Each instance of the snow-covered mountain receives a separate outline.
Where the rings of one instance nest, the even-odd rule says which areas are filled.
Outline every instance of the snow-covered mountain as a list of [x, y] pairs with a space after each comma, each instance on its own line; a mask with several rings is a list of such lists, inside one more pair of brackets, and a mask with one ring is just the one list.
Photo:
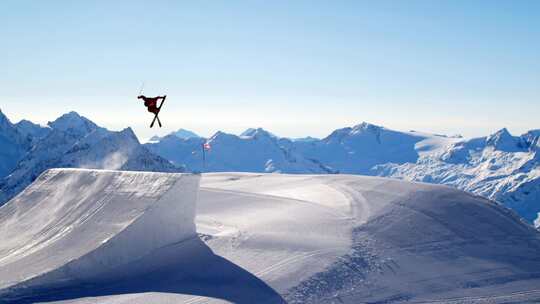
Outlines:
[[[222, 132], [218, 132], [208, 139], [200, 138], [183, 139], [173, 135], [168, 135], [156, 143], [149, 143], [145, 145], [150, 150], [170, 160], [176, 164], [182, 164], [193, 171], [206, 171], [221, 172], [228, 171], [251, 172], [312, 173], [335, 173], [332, 169], [323, 165], [317, 160], [306, 158], [296, 150], [296, 146], [291, 140], [277, 137], [261, 128], [248, 129], [239, 136]], [[205, 141], [211, 145], [211, 150], [205, 153], [206, 164], [204, 168], [202, 145]]]
[[[262, 129], [249, 129], [239, 136], [219, 132], [209, 139], [212, 148], [206, 155], [207, 164], [206, 171], [237, 171], [303, 173], [345, 173], [384, 176], [416, 181], [445, 184], [499, 201], [513, 209], [531, 223], [535, 221], [540, 211], [540, 149], [540, 130], [532, 130], [520, 136], [512, 136], [505, 128], [487, 137], [467, 139], [458, 136], [448, 136], [423, 133], [414, 131], [402, 132], [367, 123], [362, 123], [356, 126], [338, 129], [325, 138], [300, 141], [280, 138]], [[150, 150], [178, 164], [184, 164], [192, 170], [202, 170], [202, 160], [201, 145], [207, 140], [202, 138], [186, 140], [167, 135], [158, 142], [146, 145]]]
[[342, 173], [359, 174], [369, 174], [371, 168], [377, 164], [386, 163], [396, 163], [400, 164], [410, 162], [415, 162], [418, 158], [418, 153], [415, 148], [415, 144], [424, 139], [424, 137], [413, 133], [405, 133], [389, 130], [382, 127], [367, 123], [363, 123], [356, 126], [339, 129], [333, 132], [327, 137], [319, 141], [303, 142], [296, 142], [295, 145], [302, 154], [311, 159], [316, 159], [322, 163]]
[[[182, 128], [180, 128], [180, 129], [167, 135], [168, 136], [170, 135], [175, 136], [182, 139], [199, 138], [200, 136], [193, 132]], [[151, 137], [149, 141], [151, 142], [155, 142], [159, 141], [165, 137], [154, 136], [152, 137]]]
[[115, 169], [142, 171], [176, 172], [183, 171], [182, 167], [175, 166], [165, 159], [150, 152], [140, 144], [136, 136], [130, 128], [117, 132], [107, 130], [98, 126], [91, 121], [74, 112], [70, 112], [49, 123], [45, 136], [35, 127], [27, 128], [26, 138], [30, 137], [29, 141], [33, 143], [31, 147], [17, 163], [14, 169], [0, 181], [0, 204], [6, 201], [23, 189], [45, 170], [51, 168], [63, 167], [80, 168]]
[[0, 110], [0, 178], [2, 178], [11, 172], [15, 167], [24, 154], [30, 147], [30, 141], [26, 135], [21, 133], [18, 129]]
[[313, 142], [321, 140], [319, 139], [314, 137], [308, 136], [307, 137], [297, 138], [292, 139], [293, 141], [298, 142]]
[[173, 133], [176, 136], [180, 138], [188, 139], [189, 138], [196, 138], [200, 137], [200, 136], [193, 132], [185, 129], [180, 128], [182, 129], [180, 129]]
[[17, 130], [33, 144], [48, 135], [52, 128], [48, 126], [43, 126], [32, 122], [28, 120], [23, 119], [14, 125]]
[[373, 173], [380, 176], [395, 177], [408, 180], [445, 184], [499, 201], [517, 212], [529, 222], [535, 221], [540, 211], [540, 165], [538, 139], [540, 134], [539, 130], [530, 131], [519, 137], [513, 136], [504, 128], [489, 136], [459, 141], [449, 144], [446, 148], [421, 155], [415, 163], [394, 164], [390, 163], [379, 165], [373, 168]]

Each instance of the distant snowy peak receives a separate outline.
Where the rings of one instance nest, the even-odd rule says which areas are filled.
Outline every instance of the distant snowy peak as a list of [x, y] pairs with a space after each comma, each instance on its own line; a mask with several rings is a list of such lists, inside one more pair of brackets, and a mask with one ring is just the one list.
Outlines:
[[540, 129], [536, 129], [538, 130], [531, 130], [521, 136], [522, 139], [525, 147], [530, 150], [533, 151], [540, 151]]
[[350, 134], [353, 135], [361, 133], [365, 133], [367, 132], [375, 134], [380, 133], [383, 129], [384, 131], [384, 127], [379, 126], [365, 122], [363, 122], [360, 124], [355, 126], [351, 129]]
[[251, 136], [256, 132], [256, 128], [249, 128], [247, 129], [238, 136]]
[[15, 126], [1, 110], [0, 111], [0, 134], [14, 142], [21, 142], [21, 135], [17, 130]]
[[[102, 148], [106, 149], [112, 147], [116, 149], [123, 149], [125, 150], [130, 149], [140, 144], [137, 138], [131, 128], [127, 128], [119, 132], [111, 131], [107, 131], [99, 129], [91, 133], [77, 141], [67, 153], [68, 154], [78, 151], [84, 150], [95, 147]], [[105, 169], [115, 169], [113, 168], [102, 168]]]
[[16, 129], [18, 130], [20, 134], [26, 137], [31, 139], [32, 142], [36, 142], [38, 140], [43, 138], [48, 135], [52, 128], [48, 126], [43, 126], [24, 119], [15, 124]]
[[351, 137], [364, 135], [369, 134], [377, 135], [385, 128], [369, 123], [363, 122], [359, 124], [352, 127], [347, 127], [335, 130], [328, 136], [324, 140], [328, 141], [329, 140], [340, 140], [346, 137]]
[[217, 132], [207, 140], [214, 145], [218, 144], [222, 146], [229, 145], [235, 146], [244, 144], [248, 143], [255, 144], [261, 144], [261, 149], [264, 145], [264, 143], [276, 143], [278, 139], [270, 133], [260, 128], [256, 129], [250, 129], [250, 132], [244, 132], [239, 136], [221, 131]]
[[209, 141], [217, 141], [231, 139], [236, 139], [237, 137], [236, 135], [223, 132], [224, 131], [218, 131], [207, 140]]
[[153, 136], [149, 139], [149, 143], [155, 143], [160, 141], [169, 136], [173, 136], [177, 138], [186, 140], [192, 138], [200, 138], [200, 136], [193, 132], [185, 129], [180, 128], [180, 129], [174, 132], [172, 132], [163, 137], [157, 136], [158, 135]]
[[[531, 152], [538, 151], [540, 142], [540, 130], [532, 130], [518, 137], [511, 135], [507, 129], [504, 128], [486, 137], [483, 137], [461, 140], [450, 145], [444, 153], [442, 153], [440, 159], [446, 162], [453, 163], [461, 163], [468, 162], [471, 156], [471, 153], [485, 151], [489, 154], [489, 151], [497, 151], [506, 153], [525, 152]], [[487, 150], [486, 148], [491, 148]]]
[[352, 129], [353, 128], [348, 127], [344, 127], [346, 128], [343, 128], [335, 130], [329, 135], [321, 140], [324, 142], [339, 142], [345, 137], [349, 136]]
[[486, 145], [492, 147], [497, 150], [508, 152], [515, 152], [520, 150], [518, 138], [512, 136], [506, 128], [504, 128], [491, 135], [486, 138]]
[[364, 122], [353, 127], [348, 127], [336, 130], [321, 141], [328, 145], [328, 144], [349, 145], [359, 145], [363, 146], [370, 145], [379, 145], [383, 144], [388, 145], [400, 145], [407, 142], [413, 145], [408, 148], [414, 148], [414, 143], [429, 137], [433, 137], [434, 135], [419, 134], [408, 132], [404, 132], [396, 131], [372, 124]]
[[277, 139], [278, 137], [270, 132], [267, 131], [262, 128], [248, 128], [248, 129], [241, 133], [240, 136], [242, 138], [247, 138], [266, 137], [275, 138]]
[[10, 173], [16, 166], [18, 162], [24, 155], [31, 146], [31, 141], [28, 137], [21, 134], [6, 116], [5, 116], [0, 109], [0, 178], [2, 178]]
[[0, 130], [3, 130], [7, 128], [12, 127], [12, 124], [5, 114], [0, 110]]
[[141, 144], [140, 143], [137, 137], [131, 127], [129, 127], [122, 130], [123, 131], [115, 132], [115, 133], [119, 135], [121, 137], [125, 139], [133, 142], [137, 144]]
[[54, 129], [61, 131], [78, 134], [87, 134], [99, 128], [97, 125], [85, 117], [81, 116], [77, 113], [72, 111], [63, 115], [52, 122], [48, 122], [48, 126]]
[[227, 133], [222, 131], [218, 131], [212, 136], [207, 140], [210, 142], [236, 142], [240, 141], [251, 142], [262, 141], [260, 140], [267, 141], [276, 142], [280, 139], [273, 134], [261, 128], [250, 128], [238, 135]]
[[152, 136], [148, 141], [149, 143], [153, 143], [158, 142], [164, 137], [160, 137], [156, 135]]
[[200, 136], [193, 132], [189, 130], [183, 129], [182, 128], [172, 133], [174, 135], [179, 138], [184, 139], [195, 138], [199, 138]]
[[530, 151], [532, 152], [540, 150], [540, 130], [531, 130], [526, 133], [519, 136], [520, 137], [511, 135], [509, 131], [505, 128], [502, 129], [487, 137], [486, 138], [486, 147], [494, 147], [492, 148], [499, 151], [510, 152], [525, 152]]

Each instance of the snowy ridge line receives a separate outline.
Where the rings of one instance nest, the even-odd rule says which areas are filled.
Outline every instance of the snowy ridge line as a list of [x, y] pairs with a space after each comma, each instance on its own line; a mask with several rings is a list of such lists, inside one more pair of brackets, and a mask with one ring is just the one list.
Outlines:
[[[162, 247], [196, 237], [194, 219], [200, 176], [191, 174], [169, 174], [145, 172], [126, 172], [110, 170], [51, 169], [46, 171], [28, 188], [0, 209], [0, 229], [6, 240], [0, 244], [0, 259], [5, 260], [0, 272], [0, 295], [4, 298], [17, 299], [19, 294], [34, 294], [68, 286], [75, 286], [94, 282], [112, 281], [134, 275], [141, 271], [148, 271], [160, 264], [133, 267], [133, 262]], [[40, 235], [37, 249], [25, 255], [26, 246], [36, 235]], [[80, 191], [84, 189], [85, 193], [71, 192], [76, 189]], [[13, 251], [22, 253], [13, 258]]]

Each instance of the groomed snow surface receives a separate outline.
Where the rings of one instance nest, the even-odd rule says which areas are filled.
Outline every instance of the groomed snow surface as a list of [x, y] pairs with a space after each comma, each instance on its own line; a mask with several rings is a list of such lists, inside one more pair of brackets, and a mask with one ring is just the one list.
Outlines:
[[488, 200], [446, 187], [373, 177], [341, 175], [300, 175], [225, 173], [203, 175], [199, 189], [199, 175], [111, 171], [54, 169], [46, 171], [31, 186], [0, 208], [0, 302], [13, 303], [53, 302], [70, 303], [205, 303], [209, 302], [262, 303], [518, 303], [540, 301], [540, 237], [537, 231], [525, 224], [510, 211]]

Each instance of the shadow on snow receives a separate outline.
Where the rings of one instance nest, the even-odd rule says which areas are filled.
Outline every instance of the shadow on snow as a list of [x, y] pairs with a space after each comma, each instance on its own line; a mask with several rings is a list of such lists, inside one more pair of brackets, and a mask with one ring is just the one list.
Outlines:
[[[76, 299], [87, 297], [96, 297], [140, 293], [169, 293], [202, 296], [221, 299], [235, 303], [285, 303], [284, 299], [273, 289], [254, 275], [224, 258], [214, 254], [206, 244], [198, 238], [161, 248], [157, 251], [121, 269], [129, 269], [129, 273], [138, 273], [137, 275], [121, 276], [119, 280], [111, 281], [102, 276], [90, 282], [74, 283], [61, 288], [51, 289], [44, 288], [38, 289], [21, 286], [15, 286], [9, 294], [0, 299], [0, 303], [24, 303], [47, 302]], [[119, 276], [117, 269], [115, 275]]]

